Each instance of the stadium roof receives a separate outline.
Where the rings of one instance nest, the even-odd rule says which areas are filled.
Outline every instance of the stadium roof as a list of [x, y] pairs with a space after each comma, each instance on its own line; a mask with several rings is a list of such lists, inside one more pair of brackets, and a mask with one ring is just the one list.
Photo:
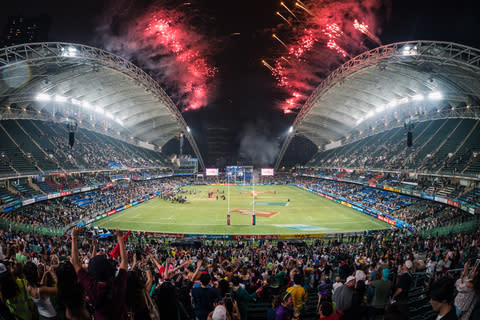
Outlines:
[[0, 81], [0, 106], [15, 106], [21, 109], [38, 111], [39, 116], [47, 114], [55, 121], [66, 121], [51, 116], [59, 112], [70, 117], [70, 121], [78, 120], [79, 126], [102, 132], [113, 132], [124, 139], [145, 147], [161, 147], [172, 138], [183, 132], [192, 146], [202, 168], [204, 167], [200, 153], [186, 123], [176, 106], [155, 80], [142, 70], [127, 60], [101, 49], [77, 44], [65, 43], [31, 43], [0, 49], [0, 69], [2, 81]]
[[454, 43], [427, 41], [412, 41], [395, 43], [379, 47], [364, 53], [348, 61], [329, 75], [314, 91], [300, 111], [295, 120], [290, 134], [283, 145], [276, 164], [277, 168], [291, 140], [295, 134], [303, 135], [320, 147], [339, 140], [354, 132], [372, 126], [372, 122], [391, 114], [405, 105], [432, 106], [441, 104], [453, 107], [472, 105], [476, 106], [480, 105], [480, 50]]

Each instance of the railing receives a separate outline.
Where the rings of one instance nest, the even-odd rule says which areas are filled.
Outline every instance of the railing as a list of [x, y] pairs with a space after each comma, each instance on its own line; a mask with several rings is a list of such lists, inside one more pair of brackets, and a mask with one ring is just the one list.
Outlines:
[[18, 231], [27, 232], [33, 232], [37, 234], [47, 235], [52, 236], [60, 236], [64, 234], [64, 228], [48, 227], [32, 224], [27, 224], [15, 222], [0, 218], [0, 227], [5, 230], [9, 230], [11, 228]]
[[480, 218], [478, 218], [473, 221], [468, 221], [463, 223], [440, 227], [431, 229], [423, 230], [419, 231], [422, 236], [436, 236], [462, 233], [474, 230], [480, 227]]
[[165, 169], [171, 169], [173, 174], [173, 169], [168, 167], [143, 167], [139, 168], [124, 168], [119, 170], [117, 169], [73, 169], [57, 170], [45, 171], [43, 174], [38, 171], [21, 172], [17, 174], [13, 173], [4, 174], [0, 174], [0, 180], [14, 179], [21, 178], [32, 177], [40, 175], [47, 176], [53, 174], [59, 174], [57, 173], [66, 174], [89, 173], [107, 172], [130, 171], [146, 170]]

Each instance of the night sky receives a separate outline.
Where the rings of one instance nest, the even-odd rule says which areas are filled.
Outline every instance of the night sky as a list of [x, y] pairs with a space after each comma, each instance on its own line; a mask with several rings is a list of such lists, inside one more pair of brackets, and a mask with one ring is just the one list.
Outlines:
[[[274, 14], [279, 8], [279, 1], [265, 0], [222, 1], [218, 0], [193, 0], [186, 6], [177, 1], [165, 2], [167, 6], [181, 10], [192, 16], [192, 21], [199, 32], [212, 39], [215, 48], [210, 59], [219, 71], [215, 79], [215, 94], [208, 106], [197, 111], [184, 112], [183, 116], [191, 128], [203, 156], [208, 159], [207, 128], [224, 127], [230, 131], [229, 161], [235, 161], [238, 157], [241, 139], [249, 129], [260, 136], [265, 140], [280, 145], [288, 128], [294, 122], [295, 114], [284, 115], [278, 108], [279, 102], [285, 98], [285, 92], [276, 87], [274, 79], [269, 72], [261, 63], [262, 58], [272, 57], [277, 54], [270, 30], [282, 21]], [[449, 41], [480, 48], [480, 21], [473, 0], [443, 1], [425, 0], [385, 0], [384, 16], [380, 38], [383, 44], [411, 40], [426, 40]], [[48, 40], [79, 43], [102, 47], [96, 35], [96, 30], [103, 16], [110, 14], [112, 8], [117, 2], [108, 3], [96, 0], [72, 1], [20, 1], [3, 2], [0, 14], [0, 29], [5, 25], [9, 16], [20, 15], [28, 17], [45, 13], [51, 17], [51, 27]], [[151, 2], [143, 0], [134, 2], [139, 11], [148, 7]], [[215, 165], [210, 158], [206, 165]]]

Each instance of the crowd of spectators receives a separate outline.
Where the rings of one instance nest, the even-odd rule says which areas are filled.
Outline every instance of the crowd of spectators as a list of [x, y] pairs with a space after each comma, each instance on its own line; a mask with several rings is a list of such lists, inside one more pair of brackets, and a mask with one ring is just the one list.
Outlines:
[[406, 222], [419, 230], [424, 229], [430, 229], [462, 222], [472, 219], [471, 215], [459, 209], [444, 204], [400, 194], [388, 191], [357, 184], [312, 178], [303, 177], [296, 179], [296, 183], [301, 184], [322, 192], [339, 196], [344, 198], [361, 204], [368, 208], [372, 208]]
[[[265, 303], [272, 306], [264, 309], [263, 319], [287, 320], [296, 319], [409, 319], [409, 291], [421, 288], [430, 299], [432, 315], [442, 319], [479, 319], [480, 295], [480, 278], [477, 271], [480, 248], [480, 232], [441, 237], [425, 238], [390, 230], [346, 238], [313, 240], [310, 244], [298, 243], [291, 244], [267, 240], [245, 241], [205, 240], [201, 248], [178, 247], [164, 239], [156, 239], [146, 234], [124, 234], [116, 229], [114, 239], [98, 240], [87, 230], [75, 226], [71, 234], [59, 237], [51, 237], [0, 230], [0, 319], [86, 319], [248, 319], [253, 305]], [[416, 281], [419, 274], [425, 275], [421, 282]]]
[[90, 216], [107, 212], [122, 205], [131, 203], [146, 195], [150, 195], [156, 192], [160, 192], [170, 196], [176, 194], [176, 189], [180, 184], [181, 179], [175, 178], [165, 178], [165, 179], [145, 181], [118, 181], [110, 186], [95, 190], [73, 195], [48, 200], [36, 203], [5, 213], [0, 213], [0, 218], [15, 223], [29, 224], [47, 227], [62, 228]]
[[[409, 289], [419, 285], [429, 292], [432, 309], [445, 319], [479, 319], [480, 279], [476, 271], [480, 254], [480, 232], [424, 238], [419, 235], [392, 230], [332, 239], [314, 239], [307, 245], [299, 243], [291, 244], [266, 240], [247, 241], [205, 240], [201, 248], [185, 248], [146, 234], [114, 232], [116, 238], [98, 239], [89, 230], [75, 227], [70, 235], [54, 236], [18, 232], [13, 228], [0, 231], [0, 319], [165, 319], [249, 319], [251, 305], [266, 303], [272, 308], [265, 308], [264, 318], [275, 320], [320, 318], [328, 319], [408, 319]], [[115, 180], [102, 175], [97, 178], [114, 183], [104, 188], [37, 203], [0, 215], [9, 221], [52, 227], [65, 227], [98, 212], [104, 212], [159, 191], [164, 199], [171, 199], [181, 193], [181, 184], [193, 182], [177, 177], [136, 181], [125, 179]], [[421, 229], [442, 226], [463, 216], [460, 210], [438, 203], [360, 185], [305, 177], [278, 177], [265, 179], [264, 183], [297, 183], [353, 201], [396, 217]], [[427, 276], [418, 284], [415, 278], [418, 272]], [[87, 183], [95, 178], [85, 176], [78, 182]], [[463, 268], [463, 273], [452, 271]], [[224, 182], [222, 176], [216, 181]]]
[[[54, 163], [55, 171], [61, 168], [66, 169], [108, 169], [114, 166], [128, 168], [153, 167], [162, 167], [166, 166], [165, 159], [159, 152], [155, 152], [131, 145], [125, 142], [118, 140], [79, 128], [75, 133], [74, 145], [70, 147], [68, 136], [69, 134], [63, 126], [55, 123], [49, 123], [51, 133], [46, 132], [39, 134], [37, 130], [32, 130], [29, 134], [40, 144], [45, 154], [40, 158], [35, 158], [27, 153], [26, 160], [33, 163], [41, 163], [40, 168], [46, 162]], [[11, 168], [16, 166], [2, 153], [3, 157], [0, 157], [0, 171], [15, 173]], [[17, 141], [20, 148], [26, 143], [33, 143], [26, 141], [27, 142]], [[12, 128], [12, 130], [21, 130], [18, 128]], [[30, 131], [28, 126], [24, 127]], [[48, 168], [52, 167], [51, 163]]]
[[302, 174], [310, 175], [334, 177], [346, 180], [362, 183], [371, 183], [379, 185], [386, 185], [392, 187], [397, 187], [431, 195], [440, 195], [450, 199], [459, 199], [468, 198], [470, 204], [475, 205], [480, 199], [477, 194], [475, 186], [467, 187], [461, 184], [459, 180], [450, 178], [424, 175], [418, 175], [406, 173], [393, 173], [358, 170], [346, 170], [311, 168], [302, 169]]
[[52, 137], [56, 147], [54, 155], [62, 152], [67, 156], [66, 158], [69, 163], [64, 166], [68, 168], [84, 167], [90, 169], [103, 169], [111, 167], [110, 163], [115, 163], [117, 167], [126, 167], [130, 168], [147, 167], [160, 166], [165, 165], [158, 159], [152, 159], [143, 157], [138, 154], [134, 157], [126, 157], [125, 155], [132, 154], [122, 142], [117, 145], [103, 143], [91, 139], [88, 135], [79, 133], [73, 148], [69, 145], [67, 140], [61, 137]]
[[[52, 228], [63, 228], [98, 214], [107, 212], [120, 206], [131, 203], [146, 195], [162, 192], [164, 198], [175, 199], [178, 187], [184, 182], [192, 183], [192, 181], [177, 177], [143, 180], [132, 180], [128, 179], [112, 180], [115, 176], [108, 176], [104, 174], [92, 175], [82, 175], [71, 181], [63, 177], [56, 178], [55, 183], [61, 190], [63, 186], [80, 186], [96, 184], [98, 189], [98, 183], [109, 183], [103, 188], [35, 203], [4, 213], [0, 213], [0, 219], [13, 223], [28, 224]], [[401, 220], [413, 226], [418, 230], [429, 229], [461, 223], [475, 217], [459, 209], [440, 203], [370, 187], [364, 185], [305, 177], [275, 176], [277, 177], [260, 177], [261, 183], [285, 184], [295, 182], [325, 193], [341, 197]], [[215, 177], [217, 183], [227, 183], [224, 176]], [[151, 178], [152, 176], [132, 174], [135, 178], [140, 179]]]
[[[477, 174], [479, 170], [471, 165], [477, 162], [479, 149], [476, 144], [459, 147], [465, 136], [457, 133], [449, 142], [450, 137], [439, 141], [431, 140], [416, 141], [412, 147], [406, 147], [406, 131], [396, 128], [387, 133], [382, 133], [364, 138], [344, 145], [337, 148], [319, 152], [310, 160], [309, 165], [317, 167], [354, 168], [388, 170], [414, 170], [418, 172], [426, 172], [435, 173], [439, 172], [457, 175], [467, 175], [473, 173]], [[454, 132], [455, 126], [450, 128]], [[445, 139], [448, 144], [444, 144]]]

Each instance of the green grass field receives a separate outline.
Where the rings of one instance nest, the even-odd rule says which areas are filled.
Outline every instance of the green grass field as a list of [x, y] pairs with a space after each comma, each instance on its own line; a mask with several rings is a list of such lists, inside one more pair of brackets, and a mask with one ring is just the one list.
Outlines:
[[[245, 235], [260, 234], [317, 234], [347, 232], [382, 229], [388, 228], [386, 223], [344, 206], [293, 186], [255, 186], [255, 192], [259, 192], [255, 201], [255, 211], [279, 212], [275, 215], [270, 217], [256, 216], [256, 226], [251, 226], [251, 217], [245, 214], [237, 213], [231, 213], [231, 225], [227, 226], [227, 214], [228, 200], [208, 199], [207, 194], [210, 189], [224, 191], [228, 196], [228, 186], [189, 186], [185, 190], [196, 189], [196, 194], [186, 194], [188, 203], [182, 204], [174, 203], [156, 198], [149, 201], [96, 222], [97, 226], [104, 228], [119, 228], [125, 230], [174, 233], [201, 234], [240, 234]], [[237, 209], [252, 210], [252, 186], [230, 186], [230, 210]]]

